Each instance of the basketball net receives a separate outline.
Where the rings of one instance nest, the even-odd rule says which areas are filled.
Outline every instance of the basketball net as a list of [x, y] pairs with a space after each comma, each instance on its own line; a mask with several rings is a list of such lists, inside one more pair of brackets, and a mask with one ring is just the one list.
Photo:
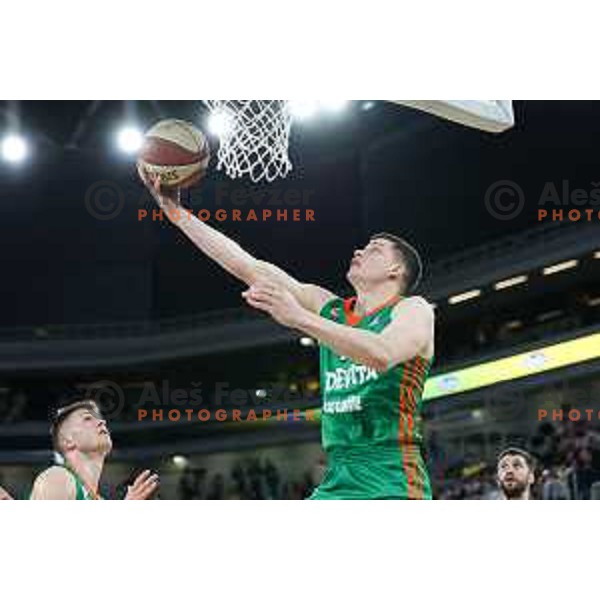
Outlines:
[[288, 102], [283, 100], [206, 100], [205, 103], [210, 110], [217, 126], [220, 145], [217, 156], [218, 160], [217, 169], [224, 170], [229, 177], [234, 178], [249, 176], [254, 183], [263, 180], [270, 182], [279, 177], [285, 177], [292, 168], [288, 153], [288, 147], [292, 118]]
[[[292, 167], [288, 154], [289, 137], [292, 121], [292, 113], [289, 102], [284, 100], [205, 100], [217, 127], [220, 144], [217, 156], [218, 160], [217, 169], [225, 171], [233, 179], [248, 175], [253, 182], [265, 181], [270, 182], [289, 173]], [[501, 132], [515, 125], [511, 101], [488, 101], [466, 100], [462, 101], [416, 100], [398, 100], [393, 102], [411, 107], [463, 125], [491, 132]]]

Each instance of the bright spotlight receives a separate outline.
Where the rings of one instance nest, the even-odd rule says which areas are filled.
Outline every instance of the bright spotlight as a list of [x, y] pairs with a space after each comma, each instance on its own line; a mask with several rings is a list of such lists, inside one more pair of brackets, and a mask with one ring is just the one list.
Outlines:
[[28, 151], [26, 140], [22, 136], [15, 134], [9, 134], [3, 139], [1, 149], [2, 157], [5, 161], [15, 163], [21, 162], [26, 158]]
[[117, 142], [121, 151], [128, 154], [136, 153], [141, 147], [143, 143], [143, 135], [138, 128], [131, 126], [126, 126], [119, 131], [117, 137]]
[[319, 106], [317, 100], [294, 100], [290, 102], [290, 109], [294, 117], [300, 120], [311, 118], [317, 111]]
[[362, 109], [366, 111], [368, 111], [374, 108], [375, 104], [374, 102], [369, 100], [370, 101], [365, 101], [362, 105]]
[[348, 104], [348, 100], [320, 100], [319, 102], [322, 107], [326, 110], [332, 112], [341, 112], [346, 108]]
[[310, 347], [315, 345], [315, 340], [309, 337], [301, 337], [300, 340], [300, 345], [301, 345], [305, 347]]
[[175, 467], [180, 468], [185, 468], [188, 464], [188, 459], [184, 456], [180, 455], [176, 455], [172, 457], [172, 461]]
[[212, 112], [208, 120], [208, 128], [211, 133], [219, 137], [225, 136], [231, 129], [233, 125], [233, 119], [230, 114], [223, 110], [217, 110]]

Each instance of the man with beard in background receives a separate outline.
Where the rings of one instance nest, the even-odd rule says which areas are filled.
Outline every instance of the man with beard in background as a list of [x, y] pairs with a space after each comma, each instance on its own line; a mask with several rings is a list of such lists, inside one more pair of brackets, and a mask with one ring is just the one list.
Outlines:
[[535, 468], [533, 457], [526, 451], [520, 448], [514, 447], [509, 447], [502, 452], [498, 457], [496, 474], [499, 488], [502, 495], [502, 499], [511, 500], [528, 500], [532, 499], [531, 489], [535, 482], [535, 476], [534, 472]]

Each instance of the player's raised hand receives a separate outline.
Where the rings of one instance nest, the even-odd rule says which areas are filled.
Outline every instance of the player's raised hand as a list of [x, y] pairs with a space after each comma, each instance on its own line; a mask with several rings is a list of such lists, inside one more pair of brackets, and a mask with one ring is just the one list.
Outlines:
[[163, 210], [168, 211], [177, 210], [180, 206], [180, 190], [176, 188], [166, 191], [161, 184], [159, 176], [150, 174], [142, 165], [138, 160], [137, 165], [138, 175], [154, 199]]
[[0, 500], [13, 500], [13, 498], [4, 488], [0, 487]]
[[265, 311], [275, 320], [282, 325], [294, 328], [299, 324], [302, 313], [306, 311], [299, 303], [293, 294], [284, 287], [267, 281], [259, 281], [251, 285], [242, 295], [248, 304], [257, 309]]
[[146, 500], [152, 497], [158, 489], [159, 485], [159, 478], [157, 474], [147, 470], [146, 470], [139, 475], [131, 486], [128, 486], [128, 490], [124, 500]]

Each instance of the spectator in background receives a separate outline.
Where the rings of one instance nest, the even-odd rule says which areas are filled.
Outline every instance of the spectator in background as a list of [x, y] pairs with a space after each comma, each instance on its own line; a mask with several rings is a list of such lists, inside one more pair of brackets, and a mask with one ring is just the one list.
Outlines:
[[530, 440], [536, 454], [539, 458], [542, 467], [546, 469], [550, 469], [556, 460], [558, 448], [558, 437], [554, 425], [549, 422], [540, 424], [537, 434]]
[[576, 499], [590, 500], [590, 490], [591, 486], [594, 481], [594, 473], [592, 467], [592, 455], [589, 449], [585, 447], [575, 449], [574, 460], [574, 471], [576, 491]]
[[498, 485], [501, 491], [503, 499], [512, 500], [528, 500], [532, 499], [532, 495], [531, 491], [535, 481], [535, 467], [533, 457], [526, 451], [521, 448], [513, 447], [506, 448], [499, 456], [497, 463], [497, 477]]
[[274, 464], [269, 460], [267, 460], [265, 466], [265, 476], [267, 487], [270, 497], [270, 498], [275, 499], [280, 498], [280, 476]]
[[179, 481], [178, 488], [178, 492], [180, 499], [187, 500], [193, 499], [196, 493], [195, 476], [192, 470], [186, 466], [186, 467]]
[[206, 499], [211, 500], [220, 500], [224, 499], [225, 493], [225, 489], [224, 478], [222, 474], [218, 473], [213, 476], [211, 486], [209, 492], [206, 497]]
[[566, 500], [570, 499], [568, 488], [562, 481], [558, 471], [554, 469], [546, 469], [542, 474], [542, 500]]
[[242, 499], [248, 496], [248, 486], [247, 481], [246, 474], [242, 466], [241, 462], [237, 461], [234, 465], [231, 471], [231, 478], [234, 483], [234, 493]]

